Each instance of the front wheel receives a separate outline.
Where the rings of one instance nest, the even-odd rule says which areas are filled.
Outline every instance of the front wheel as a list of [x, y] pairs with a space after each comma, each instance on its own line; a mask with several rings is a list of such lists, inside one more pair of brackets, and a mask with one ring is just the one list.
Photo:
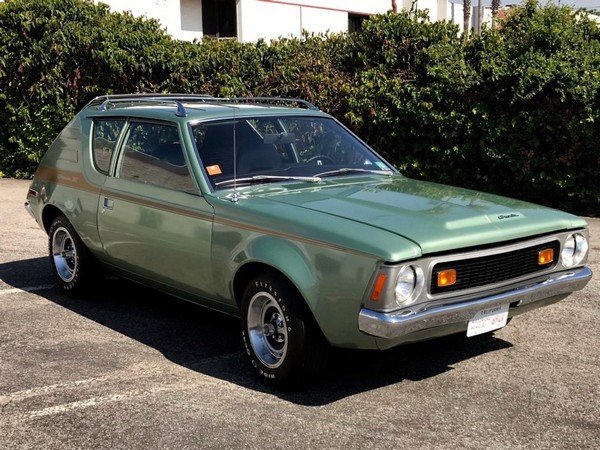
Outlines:
[[248, 284], [242, 299], [241, 323], [244, 347], [255, 370], [267, 381], [278, 384], [296, 384], [310, 380], [324, 368], [329, 347], [319, 328], [300, 295], [289, 282], [281, 277], [273, 275], [263, 275], [255, 278]]
[[87, 248], [83, 243], [70, 223], [65, 216], [61, 214], [54, 219], [49, 229], [49, 252], [51, 267], [57, 283], [61, 289], [67, 293], [76, 293], [81, 291], [88, 286], [93, 275], [93, 271], [94, 262], [93, 257]]

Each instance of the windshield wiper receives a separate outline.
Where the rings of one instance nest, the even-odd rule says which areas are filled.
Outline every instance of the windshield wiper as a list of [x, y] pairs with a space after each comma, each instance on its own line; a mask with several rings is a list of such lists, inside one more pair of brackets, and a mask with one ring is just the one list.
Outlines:
[[257, 176], [243, 178], [233, 179], [223, 181], [215, 183], [216, 186], [229, 185], [239, 183], [243, 184], [246, 183], [260, 182], [267, 183], [265, 182], [288, 181], [290, 180], [295, 181], [301, 181], [317, 183], [322, 180], [317, 176], [308, 177], [298, 176], [285, 176], [263, 175], [255, 175]]
[[335, 175], [355, 172], [362, 173], [370, 173], [391, 176], [394, 172], [390, 170], [378, 170], [355, 168], [342, 168], [335, 170], [329, 171], [316, 174], [315, 177], [325, 177]]

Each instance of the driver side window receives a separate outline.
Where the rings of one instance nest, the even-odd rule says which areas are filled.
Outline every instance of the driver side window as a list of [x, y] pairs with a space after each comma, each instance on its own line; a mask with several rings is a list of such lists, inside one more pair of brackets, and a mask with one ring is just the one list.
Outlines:
[[143, 122], [131, 122], [127, 137], [121, 158], [118, 173], [118, 177], [123, 179], [193, 194], [198, 194], [184, 157], [183, 150], [179, 141], [179, 134], [177, 128], [173, 126]]

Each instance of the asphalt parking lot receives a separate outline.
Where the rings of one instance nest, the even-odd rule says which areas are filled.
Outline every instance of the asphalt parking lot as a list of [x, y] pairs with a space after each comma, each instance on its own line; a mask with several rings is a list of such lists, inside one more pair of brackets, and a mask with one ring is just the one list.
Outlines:
[[[586, 288], [560, 303], [515, 318], [507, 327], [490, 336], [471, 338], [456, 336], [381, 352], [340, 351], [333, 354], [331, 367], [315, 385], [296, 392], [281, 392], [264, 387], [249, 370], [240, 344], [238, 321], [118, 279], [106, 279], [94, 294], [81, 298], [67, 298], [54, 287], [46, 256], [46, 237], [22, 207], [29, 182], [1, 179], [0, 184], [0, 448], [195, 448], [199, 447], [304, 448], [393, 448], [416, 447], [441, 448], [517, 448], [598, 448], [600, 437], [600, 280], [598, 274]], [[591, 220], [592, 248], [589, 266], [600, 275], [600, 220]]]

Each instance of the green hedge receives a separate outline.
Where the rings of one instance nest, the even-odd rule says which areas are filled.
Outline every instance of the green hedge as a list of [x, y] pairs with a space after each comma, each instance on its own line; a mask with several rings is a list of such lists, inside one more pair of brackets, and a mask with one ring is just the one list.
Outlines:
[[95, 96], [110, 93], [153, 92], [191, 92], [218, 95], [297, 96], [307, 98], [346, 123], [408, 176], [473, 188], [529, 200], [585, 214], [600, 215], [600, 31], [598, 25], [572, 9], [551, 6], [542, 8], [532, 1], [513, 11], [498, 30], [485, 30], [481, 36], [460, 36], [458, 27], [445, 22], [430, 23], [423, 12], [380, 15], [366, 22], [362, 33], [308, 37], [250, 44], [210, 40], [192, 44], [171, 39], [156, 21], [110, 12], [107, 7], [82, 0], [8, 0], [0, 5], [0, 170], [6, 176], [28, 177], [55, 136], [79, 108]]

